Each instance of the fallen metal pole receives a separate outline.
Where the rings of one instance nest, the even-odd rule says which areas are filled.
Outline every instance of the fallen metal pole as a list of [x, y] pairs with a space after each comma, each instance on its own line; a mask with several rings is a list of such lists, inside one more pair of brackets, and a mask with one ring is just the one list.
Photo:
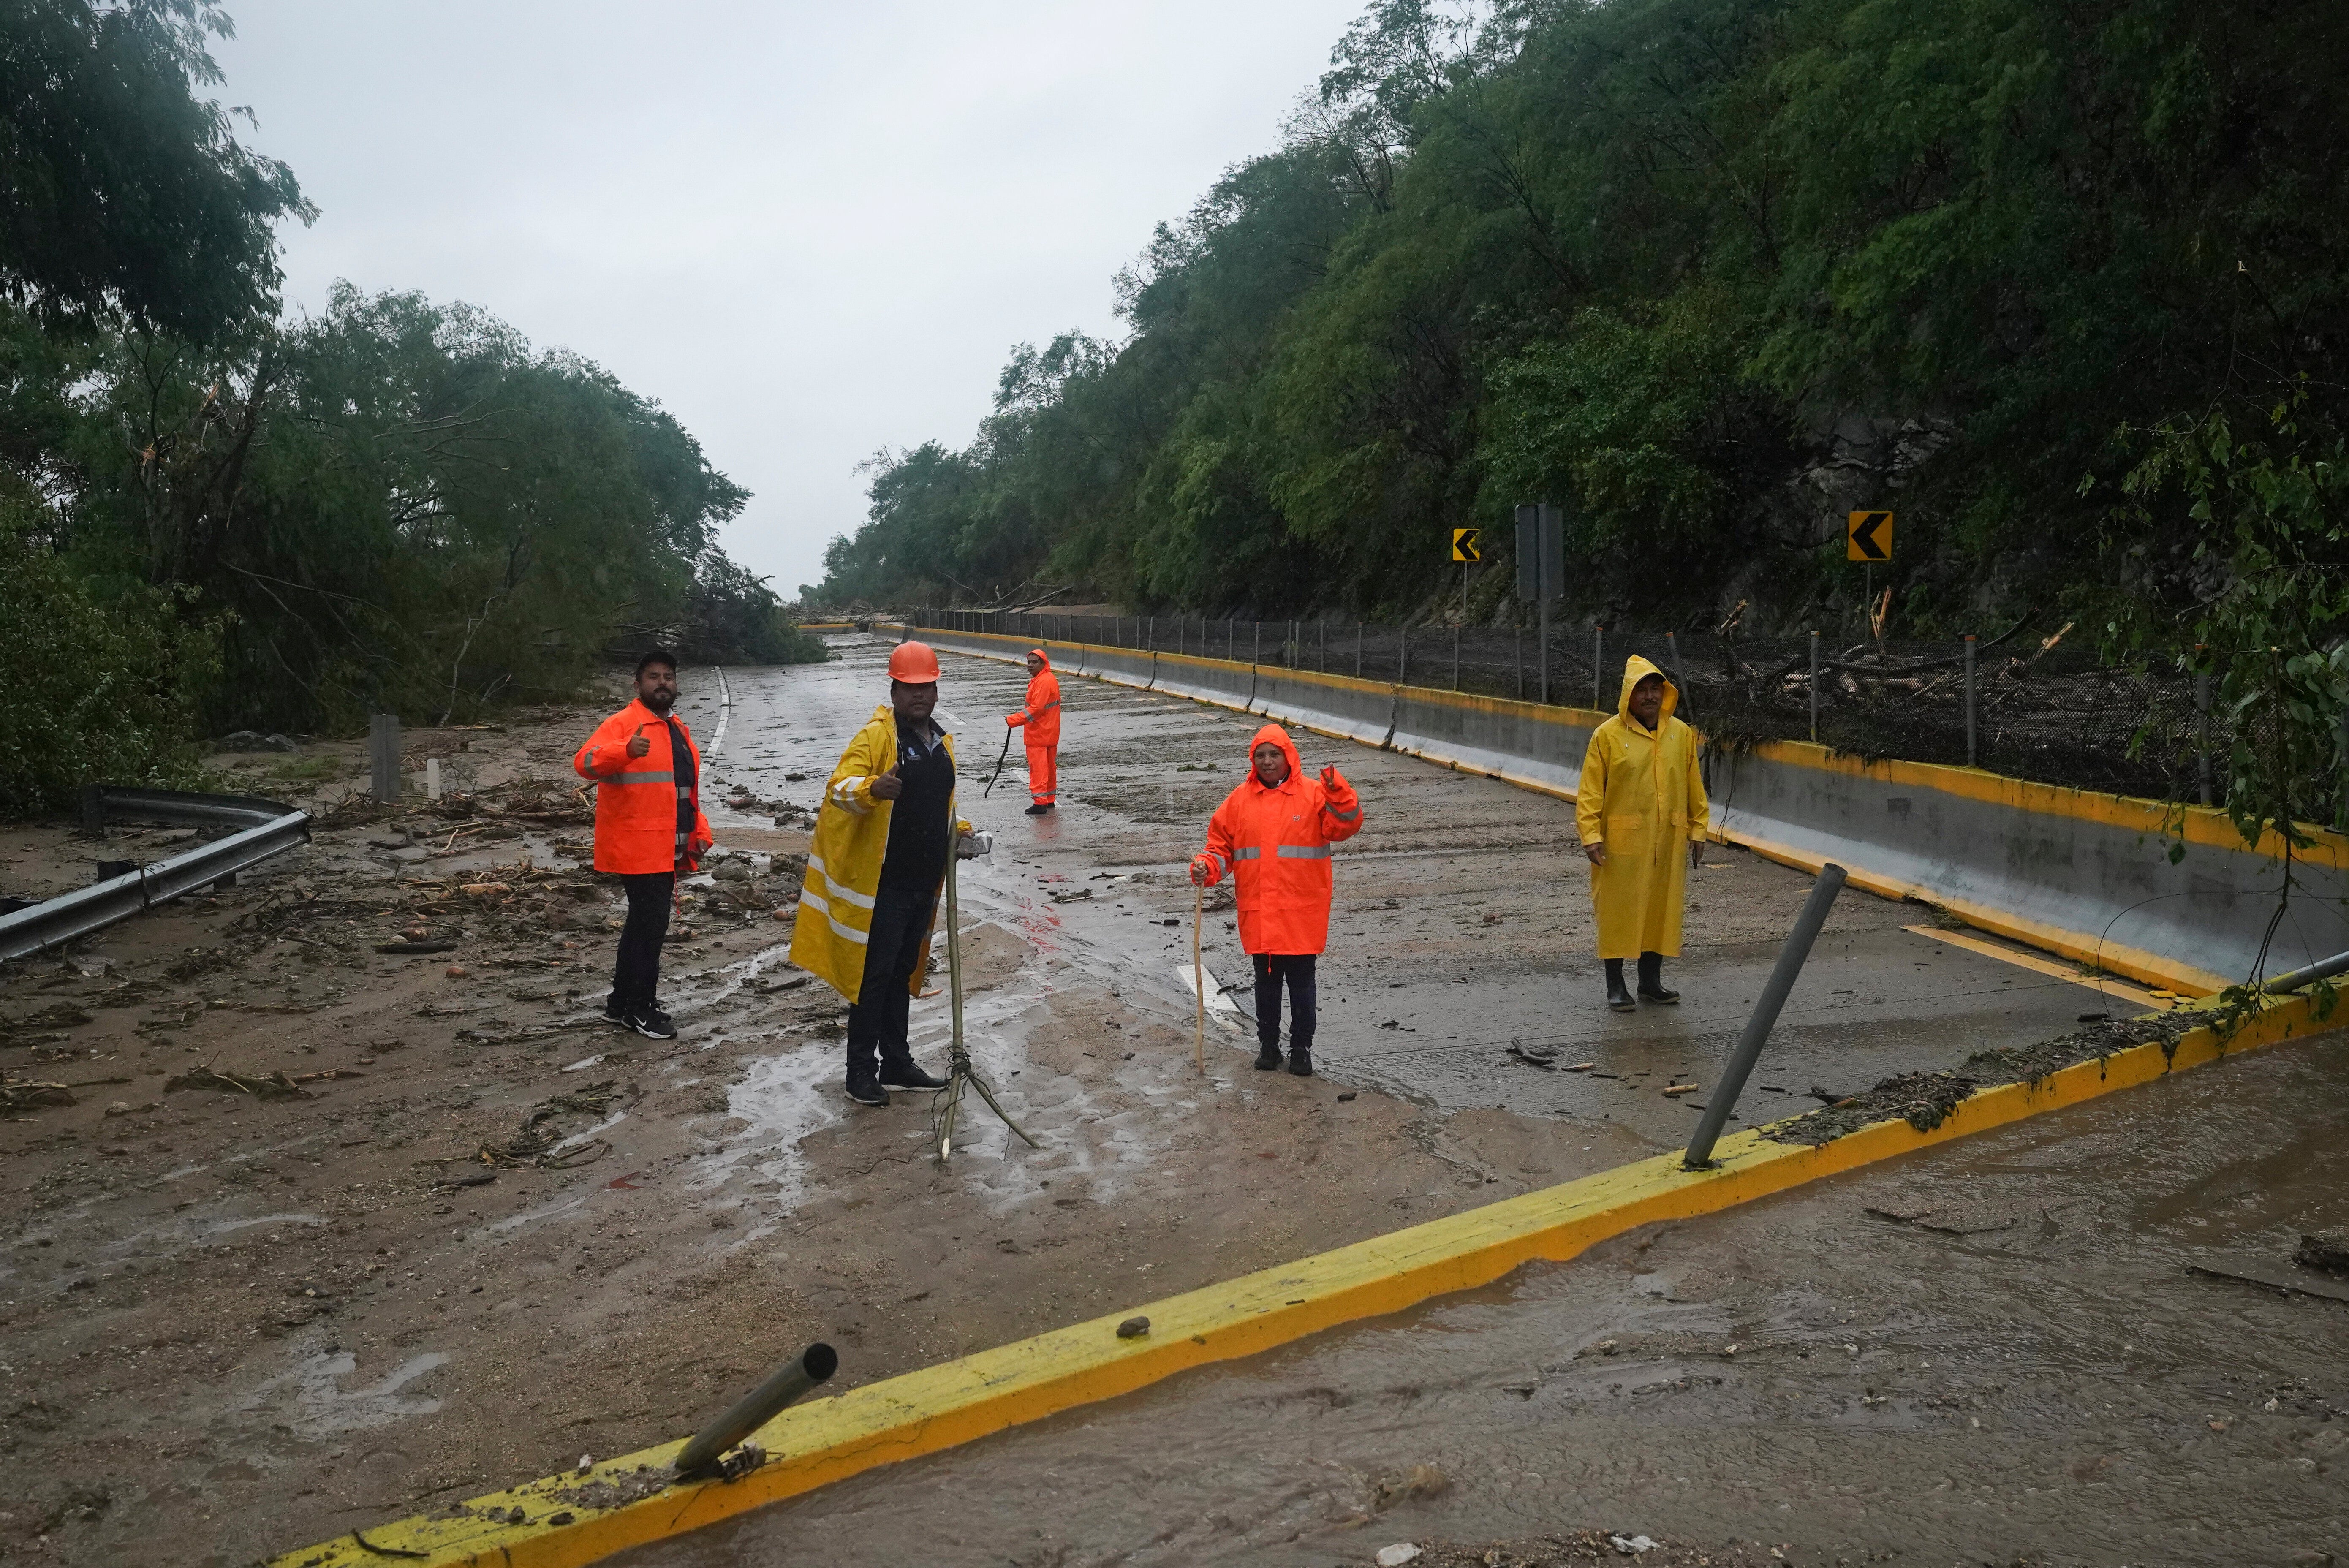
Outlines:
[[1710, 1169], [1712, 1152], [1767, 1040], [1819, 932], [1847, 878], [1846, 868], [1831, 862], [1824, 865], [1748, 1021], [1734, 1053], [1709, 1099], [1697, 1130], [1685, 1153], [1683, 1169]]
[[2264, 993], [2275, 995], [2284, 994], [2349, 971], [2349, 952], [2344, 952], [2316, 963], [2270, 979], [2263, 983], [2261, 989]]
[[712, 1466], [722, 1455], [781, 1411], [833, 1376], [838, 1366], [838, 1355], [830, 1346], [819, 1343], [809, 1346], [799, 1357], [783, 1367], [698, 1433], [678, 1455], [674, 1467], [680, 1475], [690, 1475]]

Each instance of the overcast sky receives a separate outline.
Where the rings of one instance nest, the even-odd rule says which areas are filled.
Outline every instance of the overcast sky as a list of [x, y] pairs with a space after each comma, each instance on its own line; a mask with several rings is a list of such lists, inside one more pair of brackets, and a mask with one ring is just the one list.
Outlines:
[[222, 97], [259, 115], [246, 140], [291, 164], [321, 218], [284, 230], [288, 304], [317, 310], [335, 279], [479, 304], [542, 346], [574, 348], [678, 414], [719, 467], [756, 494], [726, 546], [787, 596], [820, 576], [823, 546], [864, 517], [858, 462], [878, 447], [969, 440], [1011, 346], [1071, 327], [1113, 335], [1112, 275], [1232, 163], [1266, 150], [1364, 0], [860, 0], [847, 5], [747, 0], [616, 4], [593, 0], [230, 0], [239, 36], [213, 51], [229, 77]]

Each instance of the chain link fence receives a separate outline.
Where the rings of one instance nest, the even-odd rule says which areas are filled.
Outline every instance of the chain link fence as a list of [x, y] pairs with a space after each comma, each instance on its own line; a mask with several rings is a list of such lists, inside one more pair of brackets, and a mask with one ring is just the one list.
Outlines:
[[1592, 624], [1552, 624], [1546, 652], [1535, 628], [1402, 626], [1330, 620], [1266, 622], [1201, 616], [1128, 616], [930, 609], [913, 613], [914, 624], [1222, 658], [1614, 711], [1627, 658], [1642, 655], [1671, 675], [1683, 694], [1681, 714], [1722, 745], [1806, 738], [1860, 758], [1977, 766], [2011, 778], [2168, 800], [2211, 803], [2233, 735], [2209, 709], [2207, 683], [2187, 674], [2106, 666], [2069, 631], [2054, 636], [2020, 628], [1976, 642], [1970, 660], [1966, 641], [1841, 640], [1651, 632]]

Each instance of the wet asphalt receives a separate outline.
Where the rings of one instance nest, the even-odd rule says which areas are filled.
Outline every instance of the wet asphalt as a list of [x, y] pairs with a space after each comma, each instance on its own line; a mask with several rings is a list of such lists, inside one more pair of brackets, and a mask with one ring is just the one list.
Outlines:
[[2245, 1266], [2282, 1270], [2302, 1232], [2349, 1222], [2349, 1037], [2335, 1035], [2266, 1051], [1806, 1187], [1731, 1212], [1627, 1235], [1565, 1264], [1527, 1267], [1506, 1281], [893, 1468], [614, 1561], [631, 1568], [776, 1568], [794, 1563], [976, 1564], [1361, 1564], [1397, 1542], [1508, 1541], [1592, 1527], [1802, 1563], [2321, 1566], [2349, 1544], [2349, 1302], [2280, 1292], [2224, 1276]]
[[[1808, 877], [1740, 851], [1719, 850], [1692, 876], [1686, 954], [1667, 970], [1683, 1002], [1621, 1016], [1605, 1009], [1591, 942], [1587, 876], [1567, 802], [1353, 743], [1299, 734], [1308, 769], [1335, 761], [1363, 794], [1365, 830], [1338, 850], [1330, 947], [1321, 961], [1318, 1064], [1327, 1076], [1441, 1109], [1498, 1108], [1528, 1115], [1610, 1123], [1661, 1149], [1686, 1140], [1808, 890]], [[1239, 779], [1257, 717], [1066, 676], [1059, 811], [1030, 818], [1019, 737], [990, 795], [985, 790], [1028, 677], [1017, 665], [947, 654], [939, 709], [957, 736], [963, 814], [996, 835], [997, 853], [968, 866], [966, 905], [979, 912], [1047, 905], [1054, 920], [1168, 1006], [1189, 1011], [1191, 892], [1181, 874], [1214, 809]], [[2120, 1009], [2093, 990], [1939, 943], [1905, 928], [1929, 923], [1930, 912], [1846, 892], [1738, 1109], [1740, 1121], [1776, 1119], [1898, 1073], [1957, 1068], [1975, 1050], [2036, 1041], [2074, 1027], [2083, 1013]], [[885, 696], [884, 638], [839, 637], [842, 660], [826, 666], [730, 672], [726, 739], [709, 768], [715, 785], [813, 805], [844, 741]], [[1231, 985], [1209, 1031], [1222, 1072], [1241, 1069], [1255, 1043], [1247, 963], [1227, 910], [1207, 918], [1205, 953], [1214, 991]], [[711, 672], [690, 672], [681, 707], [704, 738], [721, 717]], [[1528, 1066], [1509, 1052], [1520, 1041], [1557, 1054], [1551, 1070]], [[718, 809], [715, 826], [766, 824]], [[1662, 1089], [1692, 1081], [1697, 1091], [1668, 1098]]]
[[[1596, 1526], [1806, 1563], [2324, 1563], [2349, 1541], [2349, 1304], [2226, 1277], [2282, 1270], [2301, 1232], [2349, 1222], [2349, 1039], [2320, 1037], [1825, 1181], [1732, 1212], [1623, 1237], [1578, 1259], [892, 1469], [617, 1560], [637, 1568], [750, 1568], [813, 1560], [847, 1563], [1353, 1563], [1411, 1540], [1509, 1541]], [[1683, 1138], [1703, 1095], [1663, 1097], [1659, 1079], [1710, 1081], [1808, 884], [1796, 873], [1739, 855], [1693, 877], [1683, 1006], [1618, 1017], [1597, 1007], [1568, 808], [1531, 794], [1359, 747], [1304, 737], [1309, 767], [1335, 759], [1364, 792], [1371, 827], [1341, 851], [1319, 1059], [1330, 1076], [1444, 1108], [1484, 1107], [1613, 1126], [1656, 1148]], [[1025, 819], [1017, 756], [991, 799], [964, 805], [1001, 847], [972, 871], [981, 901], [1050, 909], [1158, 998], [1187, 1006], [1189, 895], [1177, 869], [1238, 769], [1253, 718], [1070, 678], [1060, 815]], [[1897, 1071], [1951, 1067], [1982, 1047], [2044, 1038], [2110, 1005], [2095, 994], [1911, 933], [1923, 913], [1847, 892], [1798, 988], [1744, 1109], [1758, 1119]], [[881, 649], [855, 643], [827, 670], [736, 676], [736, 713], [764, 712], [778, 748], [725, 758], [719, 776], [800, 799], [870, 707]], [[964, 775], [983, 780], [1024, 676], [1010, 667], [949, 657], [947, 709], [964, 724]], [[1546, 1041], [1587, 1072], [1540, 1071], [1508, 1057], [1509, 1041]], [[1216, 1025], [1217, 1073], [1244, 1073], [1250, 1029]], [[1226, 979], [1244, 973], [1225, 917], [1209, 922], [1210, 965]]]

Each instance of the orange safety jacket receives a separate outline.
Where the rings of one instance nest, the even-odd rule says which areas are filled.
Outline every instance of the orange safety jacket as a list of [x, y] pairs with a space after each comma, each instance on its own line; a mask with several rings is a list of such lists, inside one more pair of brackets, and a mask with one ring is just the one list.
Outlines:
[[[1295, 744], [1282, 726], [1269, 723], [1259, 729], [1249, 745], [1249, 776], [1233, 789], [1210, 820], [1204, 857], [1216, 882], [1228, 870], [1235, 877], [1239, 931], [1244, 949], [1251, 954], [1319, 954], [1326, 946], [1333, 885], [1330, 846], [1353, 836], [1361, 827], [1362, 810], [1357, 792], [1331, 768], [1326, 781], [1305, 777]], [[1254, 772], [1254, 749], [1267, 742], [1279, 746], [1288, 759], [1288, 774], [1280, 785], [1268, 789]]]
[[1032, 649], [1030, 654], [1045, 662], [1045, 668], [1031, 678], [1025, 695], [1023, 711], [1007, 716], [1007, 722], [1013, 727], [1027, 726], [1026, 745], [1032, 747], [1056, 747], [1061, 738], [1061, 704], [1060, 688], [1047, 655], [1042, 649]]
[[[690, 792], [692, 831], [681, 852], [678, 841], [679, 784], [673, 760], [668, 723], [638, 701], [634, 701], [603, 723], [574, 758], [574, 770], [596, 785], [595, 868], [600, 872], [636, 875], [693, 869], [715, 840], [698, 800], [702, 768], [699, 752], [682, 719], [674, 719], [692, 758], [695, 783]], [[627, 756], [629, 740], [642, 732], [651, 748], [641, 758]]]

